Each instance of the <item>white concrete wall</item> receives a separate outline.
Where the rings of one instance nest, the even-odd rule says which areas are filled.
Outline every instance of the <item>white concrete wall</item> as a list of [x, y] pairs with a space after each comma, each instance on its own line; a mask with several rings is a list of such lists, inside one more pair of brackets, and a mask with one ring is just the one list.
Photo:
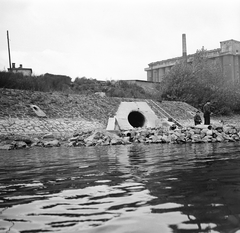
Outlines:
[[133, 129], [133, 128], [128, 121], [128, 115], [133, 111], [137, 111], [141, 113], [145, 118], [145, 122], [143, 127], [149, 127], [153, 128], [156, 127], [156, 122], [158, 122], [158, 118], [154, 112], [149, 105], [145, 102], [121, 102], [121, 103], [117, 111], [116, 116], [117, 121], [121, 130], [124, 130]]

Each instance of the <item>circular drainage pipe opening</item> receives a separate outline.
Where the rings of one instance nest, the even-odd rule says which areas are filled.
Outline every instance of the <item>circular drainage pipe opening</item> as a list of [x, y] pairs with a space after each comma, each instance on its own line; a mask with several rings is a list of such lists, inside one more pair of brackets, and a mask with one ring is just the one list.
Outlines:
[[143, 127], [145, 122], [145, 118], [143, 114], [137, 111], [131, 111], [133, 112], [129, 113], [128, 118], [128, 122], [129, 122], [131, 126], [136, 127]]

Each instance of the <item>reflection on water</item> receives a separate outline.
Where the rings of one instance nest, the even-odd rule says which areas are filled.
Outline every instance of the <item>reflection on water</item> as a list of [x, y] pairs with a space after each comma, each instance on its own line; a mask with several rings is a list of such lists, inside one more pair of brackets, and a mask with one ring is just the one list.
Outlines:
[[25, 232], [115, 232], [119, 233], [128, 232], [240, 232], [240, 144], [236, 143], [227, 144], [197, 144], [179, 145], [167, 144], [145, 145], [140, 144], [124, 146], [81, 148], [60, 148], [50, 149], [38, 148], [29, 150], [9, 151], [0, 151], [0, 232]]

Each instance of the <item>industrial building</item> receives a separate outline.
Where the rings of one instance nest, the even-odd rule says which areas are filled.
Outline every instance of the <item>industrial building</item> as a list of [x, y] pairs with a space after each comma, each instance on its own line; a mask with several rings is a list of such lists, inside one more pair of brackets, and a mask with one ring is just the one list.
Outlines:
[[[215, 49], [211, 50], [207, 50], [206, 56], [210, 59], [215, 60], [221, 65], [223, 73], [225, 78], [235, 83], [240, 82], [240, 41], [232, 40], [228, 40], [220, 42], [220, 48]], [[182, 56], [180, 57], [172, 58], [155, 62], [148, 64], [148, 68], [144, 68], [147, 73], [147, 81], [154, 82], [161, 82], [168, 71], [178, 62], [182, 59], [186, 59], [189, 64], [193, 61], [194, 54], [187, 55], [186, 40], [186, 36], [184, 33], [182, 36]]]

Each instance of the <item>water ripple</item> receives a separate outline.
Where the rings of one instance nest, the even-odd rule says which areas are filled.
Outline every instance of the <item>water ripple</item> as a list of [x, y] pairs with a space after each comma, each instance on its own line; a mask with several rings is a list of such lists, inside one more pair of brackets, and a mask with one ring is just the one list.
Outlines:
[[19, 232], [117, 232], [212, 232], [237, 232], [240, 228], [240, 160], [239, 155], [240, 145], [235, 143], [227, 144], [199, 144], [177, 145], [166, 144], [156, 145], [138, 145], [86, 148], [67, 148], [23, 150], [19, 151], [0, 152], [0, 232], [8, 233]]

